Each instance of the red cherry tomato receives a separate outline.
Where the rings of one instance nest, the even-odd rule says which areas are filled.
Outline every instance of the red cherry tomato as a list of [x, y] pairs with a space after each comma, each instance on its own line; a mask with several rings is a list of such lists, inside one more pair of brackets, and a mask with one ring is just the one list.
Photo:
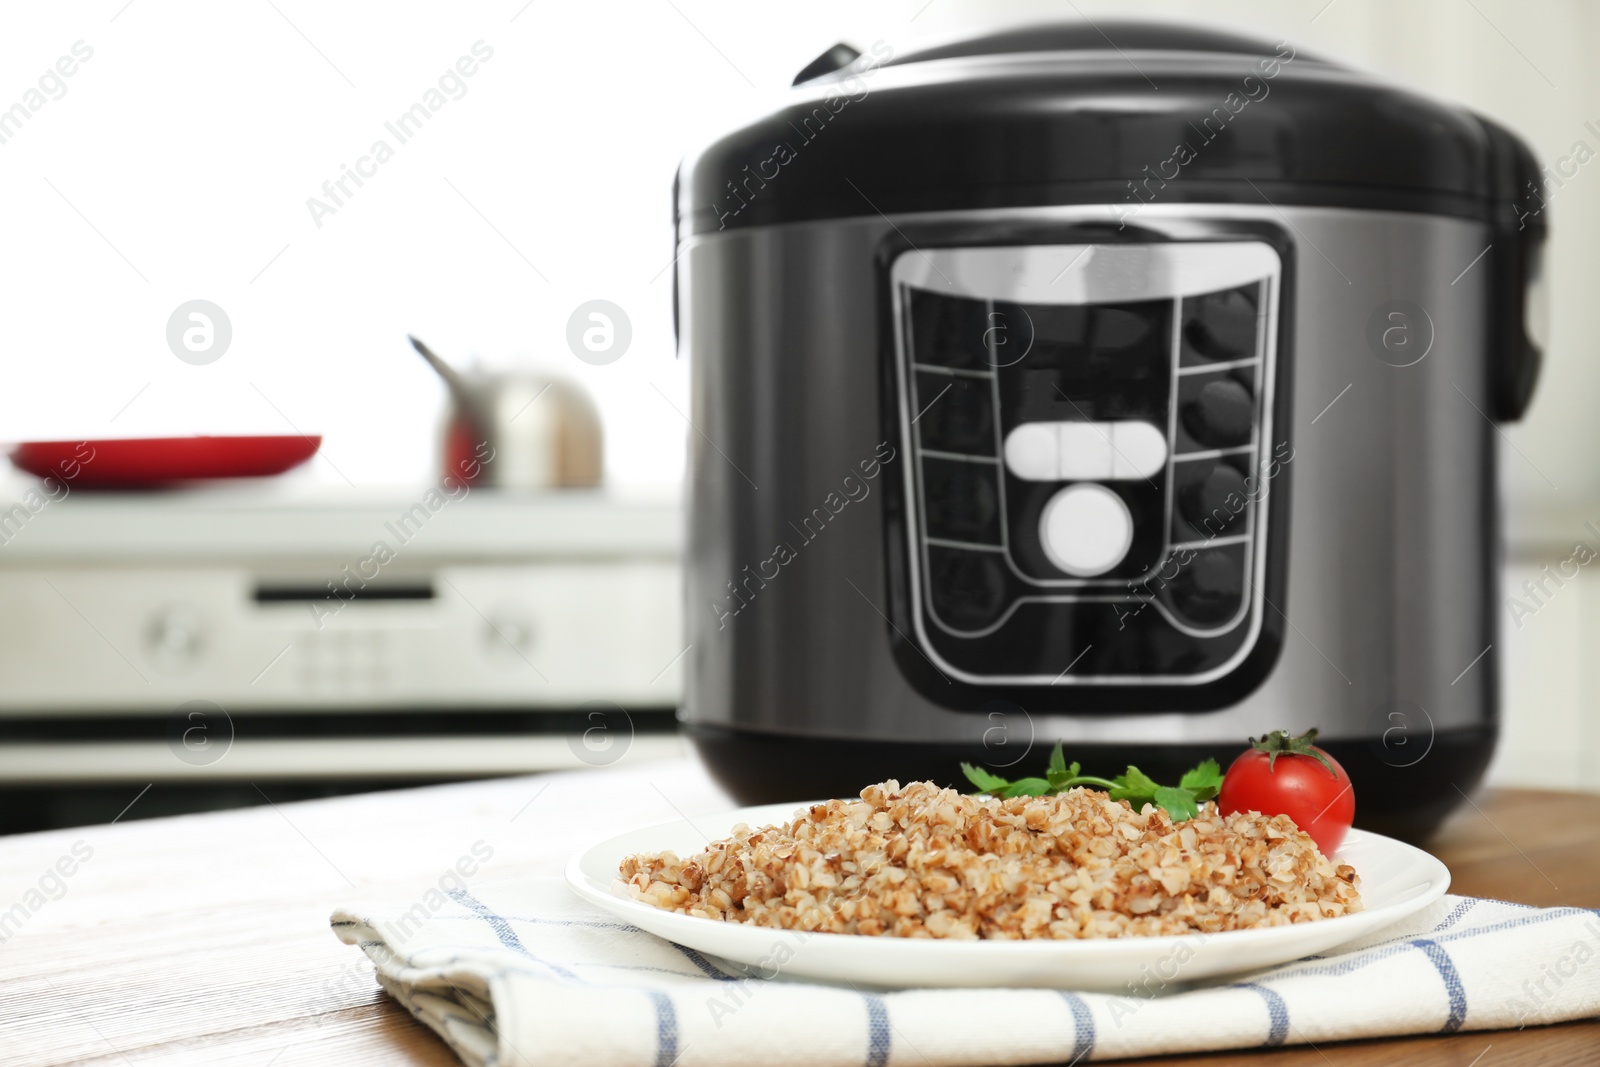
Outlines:
[[1355, 799], [1350, 779], [1340, 764], [1323, 750], [1311, 744], [1318, 732], [1314, 729], [1299, 737], [1291, 738], [1286, 731], [1278, 731], [1252, 742], [1252, 748], [1237, 758], [1228, 769], [1216, 801], [1223, 815], [1252, 810], [1267, 815], [1286, 815], [1311, 836], [1323, 854], [1330, 857], [1341, 844], [1355, 817]]

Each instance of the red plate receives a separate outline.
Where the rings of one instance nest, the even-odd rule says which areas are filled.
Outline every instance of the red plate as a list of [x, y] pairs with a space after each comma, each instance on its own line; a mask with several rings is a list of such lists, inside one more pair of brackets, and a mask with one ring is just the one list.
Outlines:
[[307, 461], [320, 448], [321, 436], [270, 435], [27, 442], [17, 445], [9, 455], [17, 468], [41, 477], [54, 477], [78, 487], [128, 488], [199, 479], [257, 477], [280, 474]]

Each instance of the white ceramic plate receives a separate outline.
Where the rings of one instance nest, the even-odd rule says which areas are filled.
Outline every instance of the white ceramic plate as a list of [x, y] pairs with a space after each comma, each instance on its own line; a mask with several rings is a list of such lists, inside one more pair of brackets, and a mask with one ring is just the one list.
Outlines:
[[1403, 919], [1443, 896], [1450, 882], [1448, 868], [1425, 851], [1380, 835], [1352, 829], [1336, 858], [1357, 868], [1365, 910], [1348, 916], [1273, 928], [1175, 936], [1076, 940], [966, 941], [801, 933], [670, 913], [629, 899], [617, 875], [621, 859], [632, 853], [671, 850], [685, 857], [701, 850], [708, 840], [728, 836], [738, 822], [757, 827], [788, 821], [804, 805], [776, 804], [654, 826], [625, 833], [591, 847], [568, 862], [565, 879], [580, 896], [625, 921], [684, 946], [756, 969], [748, 973], [769, 977], [775, 973], [812, 979], [893, 987], [1020, 987], [1118, 991], [1156, 975], [1165, 983], [1177, 984], [1261, 969], [1339, 947]]

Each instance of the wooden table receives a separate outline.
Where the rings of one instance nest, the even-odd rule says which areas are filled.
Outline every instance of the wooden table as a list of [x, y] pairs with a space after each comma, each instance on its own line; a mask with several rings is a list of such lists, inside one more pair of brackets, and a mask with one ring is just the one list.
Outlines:
[[[364, 897], [405, 896], [438, 877], [478, 843], [494, 850], [478, 880], [556, 873], [575, 848], [633, 823], [714, 812], [730, 804], [694, 762], [623, 763], [603, 770], [448, 786], [93, 827], [0, 838], [0, 1062], [19, 1067], [65, 1064], [123, 1067], [145, 1063], [296, 1067], [309, 1064], [455, 1065], [447, 1047], [380, 993], [363, 954], [334, 940], [326, 922], [334, 904]], [[1454, 872], [1454, 891], [1542, 905], [1600, 906], [1600, 796], [1507, 791], [1483, 797], [1454, 820], [1432, 847]], [[1546, 1028], [1141, 1061], [1168, 1067], [1237, 1061], [1265, 1067], [1388, 1064], [1494, 1067], [1600, 1062], [1600, 1022]]]

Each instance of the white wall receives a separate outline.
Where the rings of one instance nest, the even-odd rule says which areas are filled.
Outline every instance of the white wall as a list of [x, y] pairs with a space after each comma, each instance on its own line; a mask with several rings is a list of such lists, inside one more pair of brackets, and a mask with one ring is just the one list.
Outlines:
[[[1505, 569], [1501, 640], [1504, 706], [1502, 739], [1489, 775], [1494, 782], [1541, 788], [1600, 788], [1600, 722], [1594, 713], [1594, 695], [1600, 691], [1600, 659], [1587, 651], [1600, 643], [1600, 566], [1592, 564], [1580, 570], [1577, 578], [1561, 584], [1546, 578], [1543, 591], [1530, 595], [1523, 584], [1539, 580], [1543, 566], [1559, 576], [1558, 563], [1571, 555], [1569, 551], [1519, 559]], [[1600, 540], [1590, 535], [1589, 545], [1600, 548]]]
[[[545, 359], [599, 394], [611, 439], [610, 474], [619, 481], [674, 484], [682, 469], [683, 424], [661, 393], [683, 408], [685, 373], [671, 353], [669, 186], [677, 162], [688, 147], [768, 105], [804, 63], [836, 40], [898, 42], [1028, 17], [1171, 13], [1283, 36], [1473, 105], [1525, 132], [1547, 158], [1558, 159], [1600, 114], [1593, 55], [1600, 9], [1577, 0], [1389, 2], [1385, 0], [1094, 3], [897, 0], [751, 4], [720, 0], [623, 0], [607, 3], [311, 4], [298, 0], [220, 5], [190, 0], [106, 0], [97, 4], [12, 6], [0, 37], [0, 108], [17, 101], [79, 39], [95, 53], [0, 151], [0, 195], [8, 206], [0, 279], [7, 306], [0, 440], [97, 434], [303, 430], [328, 433], [327, 458], [310, 476], [333, 483], [413, 482], [428, 474], [442, 392], [402, 341], [413, 330], [450, 355]], [[1600, 447], [1600, 421], [1585, 417], [1600, 374], [1586, 347], [1600, 326], [1600, 302], [1586, 297], [1600, 276], [1591, 234], [1600, 204], [1600, 167], [1581, 170], [1553, 208], [1556, 328], [1547, 377], [1529, 423], [1511, 430], [1511, 498], [1530, 507], [1600, 496], [1600, 474], [1585, 460]], [[336, 214], [314, 225], [306, 204], [479, 39], [495, 51], [454, 99]], [[568, 354], [562, 334], [573, 307], [597, 296], [619, 303], [634, 321], [633, 349], [614, 365], [590, 368]], [[235, 326], [230, 352], [208, 367], [184, 365], [166, 349], [163, 326], [177, 304], [199, 296], [222, 305]]]

